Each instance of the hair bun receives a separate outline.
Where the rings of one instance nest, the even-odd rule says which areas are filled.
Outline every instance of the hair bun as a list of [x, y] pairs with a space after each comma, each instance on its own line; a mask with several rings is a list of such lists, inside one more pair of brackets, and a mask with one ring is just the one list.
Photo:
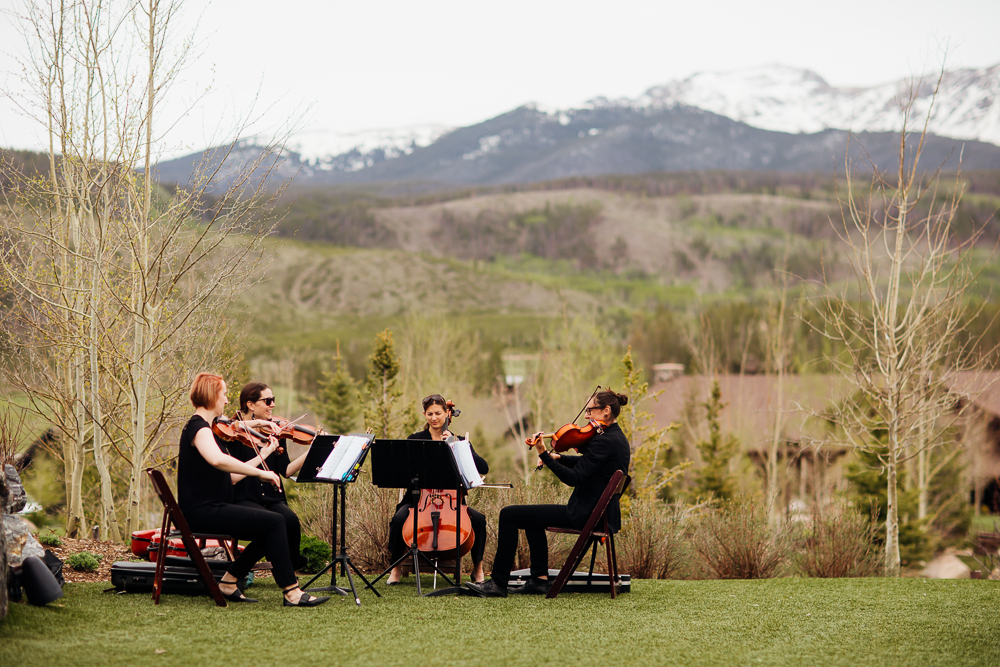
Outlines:
[[623, 406], [627, 405], [628, 401], [628, 396], [624, 394], [619, 393], [615, 393], [620, 405]]

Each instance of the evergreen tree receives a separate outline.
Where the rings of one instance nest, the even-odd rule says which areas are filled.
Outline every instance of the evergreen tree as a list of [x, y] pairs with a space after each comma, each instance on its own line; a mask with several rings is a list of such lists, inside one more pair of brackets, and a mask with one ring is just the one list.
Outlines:
[[323, 377], [319, 382], [319, 391], [317, 397], [313, 402], [313, 406], [323, 425], [330, 432], [336, 434], [349, 433], [357, 428], [358, 405], [355, 399], [358, 391], [357, 383], [349, 373], [341, 356], [338, 341], [336, 355], [333, 359], [333, 372], [324, 372]]
[[[913, 566], [921, 561], [930, 560], [936, 551], [946, 546], [963, 544], [971, 521], [972, 508], [965, 495], [965, 463], [942, 446], [940, 452], [931, 452], [936, 457], [934, 462], [939, 469], [930, 484], [931, 506], [935, 509], [925, 519], [918, 519], [918, 491], [912, 482], [910, 472], [904, 467], [900, 469], [898, 500], [898, 539], [902, 566]], [[849, 483], [848, 499], [856, 506], [866, 511], [872, 506], [877, 512], [877, 521], [883, 526], [887, 516], [887, 472], [881, 458], [885, 456], [887, 446], [854, 451], [854, 458], [846, 466], [845, 476]], [[878, 441], [884, 441], [885, 435], [883, 430], [880, 438], [874, 434]]]
[[360, 395], [364, 410], [364, 425], [378, 438], [397, 438], [406, 436], [405, 431], [414, 428], [418, 420], [415, 410], [398, 405], [403, 391], [397, 386], [397, 378], [401, 369], [401, 360], [395, 353], [392, 332], [387, 329], [376, 335], [375, 346], [369, 358], [368, 374], [364, 388]]
[[722, 436], [719, 415], [726, 404], [722, 402], [720, 385], [716, 379], [713, 383], [709, 399], [701, 405], [706, 409], [706, 420], [709, 432], [709, 439], [695, 443], [702, 461], [702, 466], [695, 474], [695, 484], [692, 491], [695, 496], [708, 497], [724, 500], [732, 499], [734, 489], [734, 479], [729, 469], [730, 461], [737, 452], [738, 442], [732, 435]]
[[677, 477], [683, 474], [689, 462], [677, 463], [671, 451], [671, 443], [666, 435], [679, 427], [674, 423], [658, 429], [651, 414], [640, 407], [648, 399], [656, 401], [663, 390], [651, 395], [648, 391], [648, 383], [642, 380], [642, 369], [635, 366], [630, 345], [621, 361], [620, 370], [623, 378], [623, 391], [629, 398], [628, 404], [622, 409], [618, 422], [631, 446], [631, 458], [632, 490], [635, 495], [656, 496], [663, 493]]

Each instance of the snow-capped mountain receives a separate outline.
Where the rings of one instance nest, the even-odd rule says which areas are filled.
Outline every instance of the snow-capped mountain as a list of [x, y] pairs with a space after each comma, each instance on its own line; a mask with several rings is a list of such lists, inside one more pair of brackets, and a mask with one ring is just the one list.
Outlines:
[[[552, 109], [531, 103], [468, 127], [422, 126], [348, 133], [309, 131], [293, 137], [280, 176], [295, 174], [296, 185], [387, 182], [404, 183], [475, 184], [541, 181], [569, 176], [714, 169], [738, 170], [827, 171], [843, 163], [851, 129], [858, 137], [849, 143], [857, 150], [859, 140], [865, 150], [854, 155], [863, 165], [869, 158], [883, 169], [895, 162], [901, 121], [899, 99], [911, 89], [910, 81], [863, 89], [834, 88], [809, 70], [772, 66], [727, 73], [703, 73], [652, 88], [635, 99], [596, 98], [574, 109]], [[964, 169], [1000, 169], [1000, 67], [947, 72], [934, 102], [923, 164], [928, 168], [957, 169], [960, 155]], [[162, 181], [184, 182], [192, 173], [197, 154], [156, 165]], [[937, 80], [925, 78], [918, 89], [909, 129], [920, 132]], [[223, 160], [226, 166], [252, 147], [252, 140]]]
[[[759, 128], [784, 132], [814, 133], [827, 129], [879, 132], [901, 129], [900, 102], [916, 88], [910, 128], [919, 130], [930, 108], [938, 76], [933, 74], [868, 88], [839, 88], [831, 86], [817, 74], [803, 69], [774, 65], [729, 72], [705, 72], [652, 88], [636, 100], [627, 102], [639, 107], [659, 107], [682, 104], [701, 108]], [[1000, 145], [1000, 64], [988, 68], [945, 71], [933, 107], [929, 127], [932, 133], [953, 138], [984, 141]]]

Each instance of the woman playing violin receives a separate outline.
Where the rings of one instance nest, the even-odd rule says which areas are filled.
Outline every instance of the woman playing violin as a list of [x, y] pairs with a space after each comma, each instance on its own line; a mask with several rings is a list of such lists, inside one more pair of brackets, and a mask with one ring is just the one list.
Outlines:
[[[241, 506], [277, 512], [284, 517], [291, 558], [295, 569], [303, 568], [308, 561], [300, 553], [301, 527], [299, 518], [288, 505], [283, 489], [262, 482], [256, 477], [234, 476], [234, 497], [234, 502]], [[271, 420], [275, 400], [272, 389], [263, 382], [251, 382], [242, 387], [239, 398], [240, 410], [233, 416], [233, 421], [241, 421], [252, 428], [266, 433], [276, 431], [277, 427]], [[297, 475], [304, 461], [305, 453], [290, 461], [285, 439], [281, 439], [261, 448], [259, 458], [250, 447], [230, 447], [233, 456], [255, 467], [261, 467], [262, 462], [270, 470], [285, 478]]]
[[[564, 483], [575, 488], [566, 505], [525, 505], [504, 507], [499, 516], [498, 540], [491, 578], [483, 583], [467, 583], [468, 587], [483, 597], [507, 597], [510, 575], [516, 554], [519, 530], [524, 529], [530, 552], [531, 581], [513, 591], [529, 594], [547, 594], [551, 584], [548, 580], [548, 550], [546, 534], [547, 526], [582, 529], [616, 470], [628, 471], [631, 448], [617, 421], [622, 406], [627, 405], [628, 397], [608, 390], [597, 391], [590, 399], [584, 411], [589, 419], [604, 422], [603, 433], [593, 436], [582, 448], [582, 456], [548, 453], [540, 434], [536, 434], [534, 445], [541, 463], [547, 467]], [[620, 529], [620, 508], [616, 497], [607, 508], [607, 515], [613, 531]]]
[[[283, 591], [285, 606], [313, 607], [328, 601], [327, 597], [316, 598], [301, 591], [291, 562], [284, 517], [278, 513], [234, 504], [232, 500], [233, 483], [244, 477], [255, 477], [275, 487], [280, 487], [280, 478], [275, 472], [261, 469], [229, 456], [226, 445], [217, 441], [210, 427], [215, 418], [221, 416], [227, 403], [225, 382], [222, 376], [200, 372], [193, 381], [189, 398], [196, 409], [181, 433], [178, 460], [178, 503], [193, 532], [225, 534], [250, 542], [220, 581], [222, 594], [230, 601], [257, 602], [242, 595], [236, 584], [265, 555], [272, 562], [274, 579]], [[272, 436], [267, 446], [273, 450], [278, 444]]]
[[[426, 420], [425, 428], [408, 436], [409, 440], [442, 440], [453, 435], [448, 429], [451, 420], [455, 415], [453, 411], [455, 405], [438, 394], [432, 394], [422, 400], [423, 414]], [[403, 526], [409, 516], [409, 509], [415, 506], [413, 489], [407, 489], [390, 523], [389, 546], [392, 563], [402, 556], [407, 547], [402, 536]], [[472, 579], [479, 582], [484, 581], [483, 559], [487, 534], [485, 515], [469, 507], [468, 512], [474, 533], [474, 541], [470, 553], [473, 563]], [[489, 472], [489, 464], [472, 449], [472, 454], [478, 471], [482, 476]], [[390, 574], [387, 585], [396, 585], [402, 576], [401, 566], [397, 566]]]

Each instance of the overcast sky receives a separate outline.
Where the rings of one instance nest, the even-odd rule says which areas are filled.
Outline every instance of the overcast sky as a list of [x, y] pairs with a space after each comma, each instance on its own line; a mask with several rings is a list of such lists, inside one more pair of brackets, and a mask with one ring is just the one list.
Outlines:
[[[575, 106], [594, 96], [635, 97], [649, 87], [701, 71], [726, 71], [773, 63], [811, 69], [836, 86], [871, 86], [939, 68], [946, 47], [948, 68], [990, 66], [1000, 63], [1000, 0], [841, 0], [835, 3], [800, 0], [739, 1], [703, 0], [680, 2], [558, 0], [453, 1], [215, 0], [209, 6], [189, 1], [188, 19], [199, 19], [195, 38], [202, 56], [185, 71], [168, 116], [184, 115], [170, 137], [171, 154], [201, 148], [234, 113], [250, 107], [259, 90], [257, 108], [272, 127], [308, 108], [309, 127], [342, 131], [432, 123], [460, 126], [481, 121], [530, 101], [558, 107]], [[0, 20], [0, 87], [19, 96], [17, 55], [23, 52], [8, 12]], [[25, 147], [37, 144], [31, 126], [13, 112], [10, 100], [0, 98], [0, 145]], [[193, 90], [211, 85], [211, 91], [190, 114], [182, 111]], [[0, 8], [15, 9], [20, 0], [0, 0]]]

